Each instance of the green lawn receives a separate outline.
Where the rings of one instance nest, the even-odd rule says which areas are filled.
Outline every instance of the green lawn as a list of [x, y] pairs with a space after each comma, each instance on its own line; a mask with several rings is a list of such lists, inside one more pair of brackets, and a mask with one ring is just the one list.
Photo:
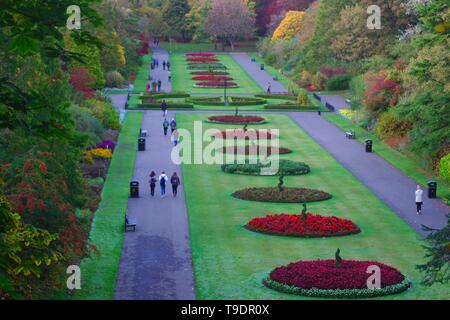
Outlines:
[[81, 264], [81, 283], [82, 289], [76, 293], [75, 299], [113, 299], [115, 284], [121, 256], [124, 233], [123, 229], [125, 213], [128, 205], [129, 189], [128, 182], [132, 179], [137, 147], [136, 142], [143, 117], [143, 113], [127, 113], [123, 124], [123, 128], [115, 151], [102, 194], [102, 200], [99, 208], [95, 214], [90, 233], [90, 240], [100, 252], [100, 257], [93, 254], [91, 258], [84, 259]]
[[[161, 44], [165, 49], [171, 53], [177, 53], [200, 52], [222, 52], [222, 46], [218, 44], [217, 51], [214, 46], [211, 42], [203, 43], [174, 43], [162, 42]], [[255, 42], [238, 42], [235, 46], [235, 51], [257, 51], [256, 44]], [[224, 52], [232, 52], [230, 47], [226, 47]]]
[[372, 139], [374, 142], [374, 151], [387, 161], [406, 175], [415, 180], [424, 186], [426, 186], [428, 181], [433, 180], [438, 181], [438, 196], [443, 199], [450, 199], [450, 185], [443, 180], [438, 178], [428, 171], [419, 168], [419, 164], [414, 160], [395, 150], [376, 137], [375, 135], [370, 133], [351, 121], [337, 114], [328, 114], [324, 116], [331, 122], [344, 131], [354, 130], [356, 134], [357, 140], [364, 144], [366, 139]]
[[[241, 227], [252, 218], [270, 213], [300, 213], [301, 205], [257, 203], [238, 200], [230, 197], [234, 191], [247, 187], [277, 186], [277, 177], [250, 177], [222, 173], [218, 165], [183, 165], [183, 179], [187, 202], [197, 297], [201, 299], [295, 299], [299, 297], [278, 293], [262, 286], [261, 281], [273, 268], [303, 259], [333, 259], [336, 249], [340, 248], [344, 259], [376, 260], [398, 267], [413, 283], [413, 288], [404, 293], [382, 299], [450, 299], [447, 287], [439, 285], [430, 288], [420, 287], [421, 274], [415, 270], [415, 265], [422, 262], [424, 253], [420, 236], [365, 187], [350, 173], [316, 143], [289, 118], [282, 115], [265, 115], [268, 122], [262, 126], [269, 128], [280, 128], [281, 146], [290, 148], [295, 152], [282, 158], [303, 161], [311, 166], [313, 172], [306, 176], [284, 178], [286, 186], [302, 186], [321, 189], [334, 195], [332, 200], [308, 205], [312, 212], [352, 219], [362, 230], [362, 234], [341, 238], [319, 239], [297, 239], [255, 234]], [[207, 120], [207, 114], [177, 114], [178, 127], [193, 131], [193, 120]], [[213, 128], [213, 124], [203, 123], [204, 129]], [[216, 127], [224, 130], [224, 125]]]
[[[188, 92], [192, 94], [223, 94], [224, 89], [195, 88], [194, 85], [196, 81], [192, 80], [191, 70], [187, 69], [186, 57], [182, 54], [172, 54], [170, 57], [172, 73], [172, 90], [176, 92]], [[262, 93], [262, 89], [258, 85], [240, 66], [232, 57], [227, 54], [218, 54], [217, 58], [219, 58], [221, 63], [227, 66], [230, 76], [234, 78], [233, 82], [237, 83], [240, 87], [233, 89], [234, 88], [227, 89], [228, 95], [237, 94], [253, 94]]]

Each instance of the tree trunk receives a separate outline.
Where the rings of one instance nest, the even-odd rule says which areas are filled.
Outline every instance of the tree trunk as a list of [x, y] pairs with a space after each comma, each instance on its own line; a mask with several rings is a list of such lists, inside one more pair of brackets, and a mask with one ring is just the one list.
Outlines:
[[231, 39], [230, 41], [231, 51], [234, 51], [234, 43]]

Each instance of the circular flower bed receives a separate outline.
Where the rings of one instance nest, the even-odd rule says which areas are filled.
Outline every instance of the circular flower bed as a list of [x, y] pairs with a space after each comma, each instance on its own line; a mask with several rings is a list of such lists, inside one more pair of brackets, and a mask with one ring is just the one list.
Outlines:
[[306, 164], [301, 162], [297, 162], [289, 160], [280, 160], [279, 165], [277, 170], [272, 172], [262, 172], [263, 168], [271, 169], [271, 164], [260, 164], [262, 163], [254, 164], [225, 164], [221, 166], [222, 171], [227, 173], [234, 174], [249, 175], [258, 176], [263, 174], [266, 175], [278, 175], [281, 171], [286, 176], [291, 176], [302, 175], [310, 173], [310, 167]]
[[184, 55], [191, 57], [213, 57], [217, 55], [213, 53], [203, 52], [193, 52], [191, 53], [187, 53]]
[[252, 147], [248, 145], [240, 147], [237, 146], [225, 147], [218, 149], [219, 152], [224, 153], [238, 154], [243, 155], [241, 154], [248, 155], [266, 155], [268, 156], [276, 154], [288, 154], [292, 152], [290, 149], [286, 148], [282, 148], [266, 146], [260, 146]]
[[228, 81], [227, 82], [213, 81], [207, 81], [205, 82], [197, 82], [194, 87], [212, 88], [235, 87], [234, 88], [238, 87], [237, 83]]
[[206, 57], [192, 57], [185, 59], [189, 62], [204, 62], [206, 63], [211, 62], [217, 62], [220, 60], [216, 58]]
[[192, 73], [191, 71], [191, 75], [198, 75], [215, 76], [220, 76], [229, 75], [229, 72], [223, 71], [193, 71]]
[[254, 137], [258, 139], [275, 139], [278, 135], [272, 134], [266, 130], [267, 131], [257, 130], [253, 130], [251, 129], [246, 131], [246, 132], [242, 129], [234, 129], [236, 130], [222, 131], [214, 135], [215, 138], [230, 139], [247, 139], [251, 137], [252, 138]]
[[302, 203], [322, 201], [331, 199], [333, 197], [331, 195], [325, 192], [318, 190], [303, 188], [293, 188], [283, 187], [283, 190], [280, 192], [279, 188], [275, 187], [268, 187], [266, 188], [250, 188], [241, 190], [236, 192], [231, 195], [234, 197], [243, 200], [264, 202], [285, 203]]
[[245, 227], [250, 230], [256, 232], [266, 234], [308, 238], [335, 237], [356, 234], [361, 231], [351, 220], [341, 219], [333, 216], [331, 217], [326, 217], [319, 215], [314, 215], [311, 213], [306, 213], [306, 219], [301, 215], [282, 214], [276, 215], [268, 215], [263, 218], [253, 218]]
[[225, 116], [221, 115], [223, 116], [212, 116], [207, 119], [211, 122], [226, 124], [258, 124], [266, 122], [264, 121], [266, 120], [262, 117], [254, 116], [234, 116], [228, 115], [230, 116]]
[[[304, 296], [330, 298], [367, 298], [395, 294], [405, 291], [410, 287], [410, 282], [397, 269], [379, 262], [373, 261], [360, 261], [342, 260], [338, 269], [335, 265], [335, 260], [318, 260], [314, 261], [300, 261], [274, 269], [267, 278], [263, 280], [263, 285], [280, 292]], [[367, 280], [370, 275], [366, 272], [370, 266], [378, 266], [381, 271], [381, 289], [367, 289]]]
[[204, 75], [202, 76], [196, 76], [192, 77], [192, 80], [203, 81], [223, 81], [227, 80], [228, 81], [233, 80], [233, 78], [228, 76], [224, 76], [208, 75]]

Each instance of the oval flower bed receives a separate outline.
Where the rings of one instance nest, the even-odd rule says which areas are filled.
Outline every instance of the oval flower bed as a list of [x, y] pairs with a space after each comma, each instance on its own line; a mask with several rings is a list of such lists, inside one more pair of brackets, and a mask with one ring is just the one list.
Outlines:
[[215, 76], [220, 76], [229, 75], [229, 72], [223, 71], [193, 71], [192, 73], [191, 71], [191, 75], [198, 75]]
[[[222, 171], [228, 173], [233, 174], [250, 175], [257, 176], [262, 175], [262, 168], [271, 168], [271, 164], [264, 164], [258, 163], [256, 164], [225, 164], [221, 166]], [[278, 175], [280, 171], [286, 176], [291, 176], [302, 175], [310, 173], [311, 169], [307, 164], [301, 162], [297, 162], [289, 160], [280, 160], [279, 163], [278, 170], [270, 174], [265, 172], [263, 173], [266, 175]]]
[[300, 203], [315, 202], [327, 200], [331, 199], [333, 197], [331, 195], [325, 192], [318, 190], [303, 188], [292, 188], [284, 187], [281, 193], [278, 187], [268, 187], [266, 188], [250, 188], [241, 190], [236, 192], [231, 195], [238, 199], [252, 201], [266, 202], [281, 203]]
[[184, 55], [191, 57], [213, 57], [217, 55], [213, 53], [203, 52], [193, 52], [191, 53], [187, 53]]
[[208, 122], [227, 124], [260, 124], [265, 122], [265, 120], [263, 117], [253, 116], [239, 116], [223, 115], [221, 116], [212, 116], [208, 118]]
[[[329, 298], [368, 298], [396, 294], [407, 290], [411, 285], [404, 275], [394, 268], [385, 264], [374, 261], [362, 261], [342, 260], [338, 269], [335, 265], [335, 260], [317, 260], [315, 261], [301, 261], [277, 268], [272, 271], [268, 277], [263, 280], [263, 285], [280, 292], [303, 296]], [[379, 267], [381, 271], [381, 289], [367, 289], [367, 280], [370, 275], [367, 272], [368, 268], [375, 265]]]
[[239, 146], [224, 147], [216, 150], [222, 153], [229, 153], [237, 155], [237, 154], [242, 155], [242, 154], [247, 155], [264, 155], [268, 156], [278, 154], [288, 154], [292, 152], [291, 150], [287, 148], [266, 146], [257, 146], [253, 147], [246, 145], [247, 146], [237, 147]]
[[212, 62], [217, 62], [220, 60], [216, 58], [206, 57], [192, 57], [185, 59], [189, 62], [207, 62], [205, 63]]
[[210, 88], [220, 88], [227, 87], [234, 88], [238, 87], [237, 83], [233, 82], [228, 82], [230, 81], [225, 82], [215, 81], [207, 81], [205, 82], [198, 82], [194, 85], [195, 87]]
[[193, 75], [192, 80], [203, 81], [223, 81], [227, 80], [228, 81], [233, 80], [233, 78], [228, 76], [224, 76], [208, 75], [204, 75], [202, 76], [194, 76]]
[[248, 129], [250, 130], [245, 131], [242, 129], [234, 129], [236, 130], [222, 131], [214, 135], [215, 138], [230, 139], [247, 139], [251, 138], [264, 139], [273, 139], [277, 138], [277, 135], [271, 133], [266, 130], [267, 131]]
[[330, 217], [318, 215], [314, 215], [311, 213], [307, 213], [305, 220], [302, 215], [283, 214], [275, 215], [268, 215], [263, 218], [253, 218], [245, 227], [250, 230], [255, 232], [274, 235], [288, 236], [306, 238], [311, 238], [332, 237], [349, 235], [361, 232], [360, 228], [357, 226], [350, 220], [343, 219], [332, 216]]

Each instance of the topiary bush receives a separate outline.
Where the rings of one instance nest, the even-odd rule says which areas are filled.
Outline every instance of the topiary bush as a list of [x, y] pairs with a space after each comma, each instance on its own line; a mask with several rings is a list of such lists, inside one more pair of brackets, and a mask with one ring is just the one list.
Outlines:
[[122, 75], [117, 71], [110, 71], [112, 72], [108, 72], [105, 77], [106, 82], [106, 86], [110, 88], [120, 88], [124, 87], [125, 81]]
[[341, 74], [343, 75], [338, 75], [334, 76], [328, 80], [325, 86], [327, 90], [334, 91], [339, 91], [348, 90], [350, 85], [351, 77], [351, 75], [347, 74]]
[[[285, 176], [289, 176], [304, 175], [310, 173], [311, 171], [310, 167], [305, 163], [288, 160], [279, 160], [279, 169], [270, 174], [265, 173], [265, 175], [279, 175], [281, 171]], [[248, 175], [259, 176], [263, 168], [270, 168], [272, 164], [261, 164], [263, 163], [252, 164], [246, 163], [248, 164], [225, 164], [221, 166], [222, 171], [227, 173], [234, 174]]]

